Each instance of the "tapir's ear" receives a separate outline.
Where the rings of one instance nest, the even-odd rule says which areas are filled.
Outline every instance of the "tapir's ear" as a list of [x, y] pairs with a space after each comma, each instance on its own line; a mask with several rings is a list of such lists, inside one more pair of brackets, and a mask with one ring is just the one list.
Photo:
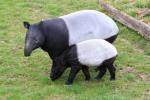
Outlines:
[[29, 22], [23, 22], [25, 28], [28, 29], [29, 29], [30, 26]]

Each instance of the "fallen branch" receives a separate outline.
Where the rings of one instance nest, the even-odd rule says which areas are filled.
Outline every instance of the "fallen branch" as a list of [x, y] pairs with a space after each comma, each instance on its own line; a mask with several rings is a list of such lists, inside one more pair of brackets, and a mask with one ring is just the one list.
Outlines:
[[113, 7], [102, 0], [99, 0], [99, 2], [104, 9], [110, 13], [113, 18], [126, 26], [136, 31], [146, 39], [150, 40], [150, 26], [141, 21], [139, 21], [128, 15], [122, 12], [121, 12], [118, 10], [114, 8]]
[[137, 13], [140, 17], [142, 17], [146, 15], [150, 14], [150, 8], [144, 8], [140, 9]]

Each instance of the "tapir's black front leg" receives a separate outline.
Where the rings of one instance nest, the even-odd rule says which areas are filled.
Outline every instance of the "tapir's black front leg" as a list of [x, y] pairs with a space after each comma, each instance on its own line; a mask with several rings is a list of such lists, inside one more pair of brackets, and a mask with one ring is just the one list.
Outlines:
[[88, 66], [82, 66], [82, 71], [85, 77], [86, 82], [87, 81], [90, 80], [90, 75]]
[[71, 69], [68, 79], [65, 84], [67, 85], [71, 85], [72, 84], [74, 79], [75, 79], [76, 75], [79, 71], [80, 70], [80, 66], [72, 66]]

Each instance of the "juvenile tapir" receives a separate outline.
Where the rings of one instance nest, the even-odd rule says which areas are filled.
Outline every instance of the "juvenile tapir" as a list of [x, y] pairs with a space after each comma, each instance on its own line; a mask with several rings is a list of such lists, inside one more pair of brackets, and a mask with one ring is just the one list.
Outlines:
[[113, 20], [111, 18], [104, 14], [100, 12], [93, 10], [81, 10], [83, 11], [78, 11], [67, 15], [61, 16], [60, 17], [48, 20], [41, 21], [37, 23], [31, 25], [27, 22], [24, 22], [24, 26], [27, 30], [25, 41], [24, 55], [26, 56], [30, 56], [33, 50], [40, 47], [41, 48], [45, 51], [48, 52], [49, 56], [53, 59], [56, 57], [58, 57], [64, 50], [70, 46], [80, 42], [83, 41], [91, 39], [104, 39], [109, 42], [112, 43], [113, 43], [117, 36], [118, 31], [119, 31], [117, 26]]
[[63, 52], [60, 56], [55, 59], [54, 58], [54, 63], [52, 67], [51, 74], [51, 76], [50, 76], [52, 80], [55, 80], [61, 76], [69, 64], [70, 67], [71, 65], [71, 70], [67, 81], [66, 82], [67, 85], [72, 84], [74, 79], [76, 75], [79, 71], [81, 68], [85, 76], [85, 80], [89, 80], [90, 79], [90, 75], [87, 66], [94, 67], [97, 69], [99, 69], [99, 73], [96, 78], [97, 79], [101, 79], [105, 73], [106, 71], [106, 69], [107, 67], [111, 75], [110, 80], [115, 80], [115, 68], [113, 64], [117, 56], [117, 51], [115, 47], [113, 45], [106, 41], [102, 39], [92, 39], [90, 40], [86, 40], [82, 42], [78, 43], [77, 44], [72, 46]]

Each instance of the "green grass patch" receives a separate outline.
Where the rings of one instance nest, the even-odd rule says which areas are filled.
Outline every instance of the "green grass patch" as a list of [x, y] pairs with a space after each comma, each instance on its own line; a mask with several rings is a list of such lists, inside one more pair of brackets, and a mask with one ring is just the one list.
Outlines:
[[[25, 58], [23, 54], [25, 31], [22, 22], [24, 21], [28, 21], [32, 23], [39, 21], [42, 19], [52, 18], [72, 12], [79, 10], [86, 9], [94, 9], [99, 10], [106, 13], [98, 4], [97, 0], [59, 0], [61, 1], [53, 0], [43, 0], [45, 1], [37, 0], [0, 0], [0, 39], [0, 100], [134, 100], [144, 100], [146, 98], [150, 98], [149, 90], [150, 84], [149, 77], [150, 67], [150, 42], [146, 40], [135, 32], [118, 23], [119, 29], [120, 29], [118, 37], [114, 44], [117, 49], [119, 54], [115, 64], [117, 65], [116, 77], [116, 81], [109, 81], [109, 72], [104, 76], [102, 80], [98, 81], [94, 79], [97, 73], [94, 70], [90, 69], [91, 74], [92, 78], [89, 82], [84, 81], [84, 75], [80, 72], [77, 76], [73, 85], [71, 86], [65, 86], [64, 83], [68, 76], [70, 70], [69, 69], [65, 72], [61, 78], [54, 82], [52, 82], [49, 78], [50, 71], [51, 67], [51, 61], [48, 54], [39, 49], [34, 51], [31, 57]], [[140, 8], [146, 7], [150, 7], [148, 0], [134, 0], [137, 1], [133, 3], [128, 0], [107, 0], [110, 4], [123, 11], [137, 18], [137, 19], [142, 19], [146, 22], [150, 20], [150, 16], [147, 16], [140, 18], [136, 15], [136, 11]], [[146, 79], [139, 77], [139, 73], [143, 73]]]

